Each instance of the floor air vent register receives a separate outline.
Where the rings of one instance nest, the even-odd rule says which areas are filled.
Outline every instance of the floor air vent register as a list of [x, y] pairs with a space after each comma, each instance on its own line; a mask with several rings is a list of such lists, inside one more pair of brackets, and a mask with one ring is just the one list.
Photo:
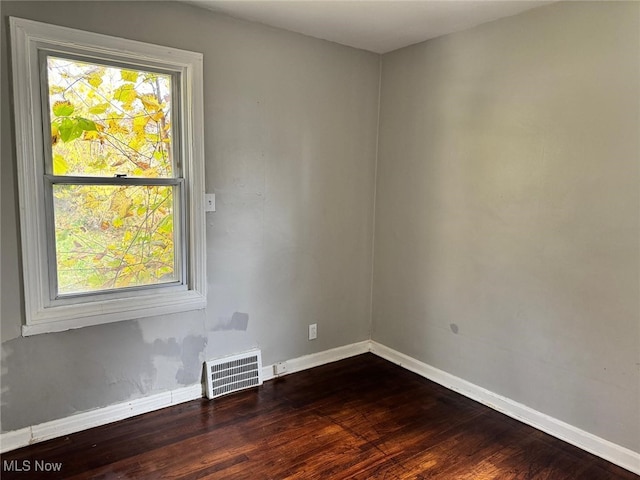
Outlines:
[[207, 398], [212, 399], [235, 392], [261, 385], [263, 383], [261, 354], [261, 350], [253, 350], [248, 352], [207, 361], [205, 365], [207, 377], [206, 386], [206, 390]]

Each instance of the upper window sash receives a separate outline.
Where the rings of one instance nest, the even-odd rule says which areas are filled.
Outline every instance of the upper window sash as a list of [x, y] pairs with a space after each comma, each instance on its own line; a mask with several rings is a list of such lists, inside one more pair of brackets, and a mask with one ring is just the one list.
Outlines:
[[[85, 62], [89, 66], [98, 65], [108, 69], [135, 70], [131, 73], [155, 74], [170, 79], [170, 112], [171, 128], [170, 141], [171, 151], [178, 153], [171, 156], [171, 171], [169, 175], [155, 175], [168, 177], [182, 177], [182, 163], [180, 157], [181, 147], [180, 143], [181, 135], [180, 115], [173, 115], [181, 110], [181, 75], [177, 70], [161, 69], [155, 66], [143, 67], [120, 61], [97, 60], [88, 55], [69, 54], [41, 49], [39, 53], [39, 58], [41, 77], [47, 79], [40, 82], [41, 86], [41, 108], [42, 118], [47, 120], [43, 121], [43, 134], [45, 139], [51, 137], [52, 106], [50, 102], [51, 96], [49, 92], [50, 71], [48, 62], [60, 63], [66, 60], [80, 64]], [[54, 147], [46, 147], [44, 151], [45, 157], [45, 171], [50, 174], [54, 173], [53, 160], [53, 153]], [[114, 171], [110, 175], [105, 171], [105, 176], [126, 173], [128, 177], [137, 176], [148, 178], [153, 178], [153, 176], [137, 175], [133, 172]]]

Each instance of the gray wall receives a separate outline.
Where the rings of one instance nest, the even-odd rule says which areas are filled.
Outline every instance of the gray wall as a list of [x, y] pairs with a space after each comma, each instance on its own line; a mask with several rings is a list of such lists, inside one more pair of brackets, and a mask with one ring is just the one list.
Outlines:
[[552, 5], [384, 55], [376, 207], [372, 339], [457, 376], [633, 450], [640, 451], [640, 372], [639, 197], [640, 3], [576, 2]]
[[[200, 382], [203, 360], [260, 346], [266, 364], [368, 339], [370, 323], [371, 260], [379, 66], [379, 55], [233, 19], [176, 2], [42, 2], [2, 2], [1, 126], [2, 224], [2, 428], [5, 432], [70, 414]], [[9, 15], [186, 49], [204, 53], [206, 190], [217, 194], [217, 212], [207, 214], [207, 240], [208, 308], [203, 311], [104, 325], [55, 334], [19, 337], [23, 317], [15, 162], [8, 64], [8, 20]], [[307, 341], [307, 324], [318, 323], [318, 340]]]
[[[167, 2], [63, 3], [2, 2], [1, 129], [2, 263], [2, 430], [10, 430], [90, 409], [199, 382], [202, 360], [256, 346], [262, 348], [266, 364], [370, 338], [411, 356], [633, 450], [640, 451], [639, 144], [640, 3], [560, 3], [384, 55], [380, 122], [377, 126], [379, 56]], [[7, 14], [203, 52], [205, 56], [206, 186], [218, 194], [218, 212], [207, 216], [209, 306], [205, 311], [125, 322], [21, 339], [22, 306], [15, 170], [7, 62]], [[373, 306], [371, 314], [373, 187], [377, 188]], [[306, 327], [317, 321], [319, 339], [308, 343]], [[374, 179], [377, 127], [380, 134], [377, 186]]]

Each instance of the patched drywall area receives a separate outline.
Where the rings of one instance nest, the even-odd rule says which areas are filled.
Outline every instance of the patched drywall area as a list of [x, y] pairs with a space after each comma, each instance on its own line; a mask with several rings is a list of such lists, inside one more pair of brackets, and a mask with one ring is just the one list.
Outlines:
[[372, 339], [431, 365], [625, 447], [640, 453], [640, 176], [640, 4], [633, 2], [562, 2], [383, 55], [380, 137], [377, 186]]
[[[4, 35], [1, 43], [2, 171], [2, 370], [2, 428], [3, 432], [126, 400], [200, 383], [203, 361], [260, 347], [265, 365], [364, 340], [369, 336], [371, 263], [379, 62], [378, 55], [220, 15], [179, 2], [0, 2]], [[20, 337], [22, 310], [16, 173], [8, 64], [9, 36], [6, 27], [9, 15], [204, 53], [205, 173], [206, 192], [216, 193], [217, 211], [206, 214], [208, 307], [203, 310], [24, 338]], [[322, 335], [314, 342], [307, 341], [307, 325], [318, 322]]]
[[[157, 339], [151, 343], [145, 342], [138, 321], [117, 323], [59, 333], [14, 339], [2, 344], [2, 427], [4, 431], [13, 430], [74, 414], [83, 411], [141, 397], [157, 390], [156, 384], [163, 375], [172, 374], [177, 384], [190, 385], [198, 382], [201, 376], [203, 356], [207, 341], [206, 337], [190, 335], [183, 338]], [[164, 359], [162, 372], [155, 365], [156, 358]]]

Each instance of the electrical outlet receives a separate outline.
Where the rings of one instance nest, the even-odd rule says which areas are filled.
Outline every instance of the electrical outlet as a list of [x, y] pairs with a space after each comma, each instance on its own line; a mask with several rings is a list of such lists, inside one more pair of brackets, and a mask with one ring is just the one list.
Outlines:
[[273, 365], [273, 369], [274, 375], [278, 376], [281, 375], [285, 374], [287, 371], [287, 367], [286, 362], [279, 362]]
[[205, 194], [205, 212], [214, 212], [216, 211], [215, 200], [215, 194]]
[[313, 340], [317, 338], [317, 324], [310, 324], [309, 327], [309, 340]]

